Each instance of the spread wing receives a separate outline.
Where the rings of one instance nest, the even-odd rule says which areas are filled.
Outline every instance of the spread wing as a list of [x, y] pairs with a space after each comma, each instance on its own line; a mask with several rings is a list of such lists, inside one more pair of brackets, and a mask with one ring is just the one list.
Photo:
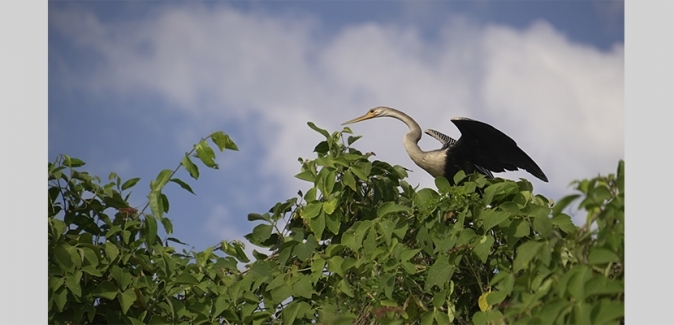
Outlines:
[[494, 172], [513, 171], [519, 168], [524, 169], [536, 177], [546, 182], [549, 180], [540, 168], [522, 149], [518, 147], [515, 141], [507, 135], [488, 124], [466, 118], [455, 118], [451, 120], [455, 124], [462, 134], [458, 141], [449, 147], [447, 156], [460, 164], [468, 162]]

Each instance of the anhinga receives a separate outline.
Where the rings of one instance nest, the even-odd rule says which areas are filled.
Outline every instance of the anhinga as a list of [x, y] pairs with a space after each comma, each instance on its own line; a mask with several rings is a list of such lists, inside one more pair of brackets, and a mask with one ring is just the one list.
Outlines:
[[443, 143], [443, 148], [436, 150], [422, 151], [418, 145], [418, 141], [422, 138], [421, 128], [412, 118], [400, 111], [389, 107], [380, 106], [371, 109], [364, 115], [344, 123], [342, 125], [354, 123], [377, 117], [393, 117], [405, 123], [410, 130], [403, 139], [403, 143], [408, 154], [415, 164], [425, 170], [434, 177], [444, 176], [453, 184], [453, 177], [461, 169], [467, 174], [477, 171], [489, 177], [493, 177], [492, 172], [514, 171], [520, 168], [527, 171], [536, 177], [546, 182], [549, 180], [534, 161], [523, 151], [519, 148], [514, 140], [495, 128], [485, 123], [465, 118], [455, 118], [451, 120], [461, 132], [461, 136], [457, 141], [435, 130], [426, 130], [426, 133]]

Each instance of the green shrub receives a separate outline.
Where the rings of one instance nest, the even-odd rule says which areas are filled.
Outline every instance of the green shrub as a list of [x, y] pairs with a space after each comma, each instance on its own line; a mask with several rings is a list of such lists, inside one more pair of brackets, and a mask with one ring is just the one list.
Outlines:
[[[168, 243], [181, 241], [171, 237], [172, 225], [168, 218], [169, 200], [160, 190], [171, 181], [191, 192], [188, 183], [172, 177], [176, 170], [163, 170], [152, 183], [147, 206], [140, 211], [130, 207], [128, 191], [139, 179], [123, 181], [113, 173], [108, 184], [82, 170], [83, 161], [63, 155], [49, 165], [49, 322], [56, 324], [310, 324], [512, 324], [621, 323], [624, 313], [624, 164], [621, 160], [616, 175], [574, 182], [578, 194], [567, 196], [553, 205], [549, 199], [534, 193], [531, 182], [484, 178], [480, 175], [456, 175], [459, 186], [451, 186], [445, 178], [435, 179], [437, 189], [415, 189], [405, 181], [406, 169], [376, 160], [350, 146], [358, 139], [348, 128], [331, 134], [309, 123], [310, 127], [326, 137], [315, 148], [316, 160], [300, 160], [302, 170], [295, 176], [310, 183], [309, 189], [261, 214], [249, 213], [248, 220], [258, 223], [245, 239], [268, 254], [254, 251], [252, 259], [244, 254], [244, 243], [226, 241], [200, 252], [178, 252]], [[218, 132], [199, 142], [180, 164], [197, 180], [200, 173], [190, 157], [196, 157], [208, 167], [216, 168], [215, 153], [205, 141], [211, 138], [220, 150], [237, 148], [226, 134]], [[575, 201], [588, 214], [586, 225], [577, 228], [563, 210]], [[158, 234], [160, 223], [168, 237], [162, 240]]]

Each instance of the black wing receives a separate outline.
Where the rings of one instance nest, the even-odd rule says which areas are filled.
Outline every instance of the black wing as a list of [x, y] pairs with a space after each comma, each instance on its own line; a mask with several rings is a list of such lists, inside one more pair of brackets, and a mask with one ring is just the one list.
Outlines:
[[443, 146], [442, 147], [441, 149], [445, 149], [450, 147], [451, 146], [456, 143], [456, 140], [438, 131], [431, 129], [426, 129], [424, 132], [430, 136], [441, 142]]
[[536, 163], [521, 149], [517, 146], [516, 142], [504, 133], [485, 123], [465, 118], [456, 118], [451, 120], [460, 131], [462, 135], [456, 143], [448, 149], [446, 170], [450, 172], [461, 169], [469, 173], [466, 166], [474, 165], [482, 167], [494, 172], [514, 171], [520, 168], [527, 171], [536, 177], [546, 182], [548, 181], [547, 177]]
[[[458, 141], [438, 131], [431, 129], [426, 129], [424, 132], [430, 136], [441, 142], [443, 145], [440, 150], [444, 150], [449, 148], [454, 145]], [[493, 174], [487, 169], [477, 165], [473, 166], [482, 174], [489, 178], [493, 178]], [[447, 176], [454, 176], [452, 175], [444, 175]]]

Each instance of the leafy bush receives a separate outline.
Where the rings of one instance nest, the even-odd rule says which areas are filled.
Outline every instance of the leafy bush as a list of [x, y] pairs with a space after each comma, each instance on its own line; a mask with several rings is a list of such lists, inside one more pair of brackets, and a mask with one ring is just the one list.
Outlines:
[[[253, 262], [243, 251], [244, 243], [226, 241], [200, 252], [177, 252], [170, 244], [173, 225], [163, 214], [169, 210], [169, 200], [160, 190], [170, 181], [191, 192], [189, 184], [171, 177], [175, 171], [163, 170], [152, 184], [148, 199], [152, 214], [129, 207], [127, 192], [139, 179], [123, 181], [113, 174], [110, 183], [101, 186], [101, 180], [80, 170], [84, 162], [62, 155], [49, 166], [49, 323], [208, 324], [408, 324], [489, 324], [621, 323], [624, 312], [624, 164], [620, 161], [617, 174], [573, 183], [580, 194], [568, 196], [553, 205], [549, 199], [533, 193], [532, 184], [525, 180], [486, 179], [480, 175], [455, 175], [456, 187], [443, 178], [436, 179], [437, 189], [415, 189], [404, 180], [408, 172], [402, 167], [375, 160], [350, 146], [358, 139], [348, 128], [331, 134], [309, 123], [310, 127], [326, 137], [315, 147], [316, 159], [300, 160], [301, 172], [295, 176], [312, 184], [309, 189], [261, 214], [251, 213], [247, 219], [258, 223], [246, 239], [269, 254], [253, 251]], [[577, 227], [563, 210], [575, 201], [588, 213], [586, 226]], [[204, 139], [192, 151], [206, 166], [216, 168], [215, 154]], [[237, 148], [224, 133], [217, 132], [208, 137], [222, 150]], [[187, 153], [181, 164], [196, 180], [199, 170]], [[159, 223], [168, 236], [162, 240], [158, 234]]]

